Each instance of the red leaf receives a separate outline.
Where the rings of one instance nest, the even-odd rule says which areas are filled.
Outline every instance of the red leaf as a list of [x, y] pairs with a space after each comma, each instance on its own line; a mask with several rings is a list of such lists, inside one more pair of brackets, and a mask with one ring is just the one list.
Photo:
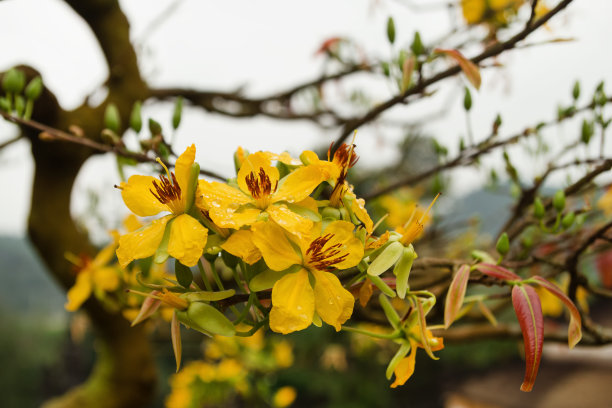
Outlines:
[[470, 267], [467, 265], [462, 265], [455, 275], [451, 283], [446, 297], [444, 319], [446, 329], [452, 324], [460, 310], [464, 299], [470, 271]]
[[542, 353], [543, 341], [543, 316], [540, 301], [535, 290], [531, 287], [526, 285], [515, 285], [512, 290], [512, 301], [521, 329], [523, 335], [526, 363], [525, 379], [520, 387], [521, 391], [528, 392], [532, 390], [537, 375]]
[[[139, 323], [143, 321], [152, 315], [157, 311], [161, 304], [161, 300], [157, 298], [153, 297], [146, 297], [143, 302], [140, 310], [136, 318], [132, 321], [131, 325], [132, 327]], [[153, 296], [157, 296], [162, 292], [156, 291], [158, 290], [154, 290], [149, 294]]]
[[498, 265], [489, 264], [485, 263], [480, 263], [475, 266], [475, 269], [486, 275], [502, 280], [522, 280], [518, 275], [511, 271]]
[[459, 65], [465, 75], [475, 88], [479, 90], [481, 83], [481, 77], [478, 66], [468, 59], [461, 54], [458, 50], [452, 49], [442, 49], [436, 48], [433, 53], [439, 53], [444, 54], [454, 59]]
[[568, 330], [568, 345], [571, 349], [582, 339], [581, 325], [581, 317], [577, 308], [570, 298], [565, 295], [565, 293], [556, 286], [547, 280], [539, 276], [536, 276], [532, 278], [538, 284], [560, 299], [568, 309], [570, 313], [570, 320]]

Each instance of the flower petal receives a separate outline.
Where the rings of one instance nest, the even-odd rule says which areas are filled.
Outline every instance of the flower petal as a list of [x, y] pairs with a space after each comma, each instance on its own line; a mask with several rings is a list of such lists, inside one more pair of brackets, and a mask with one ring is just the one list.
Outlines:
[[206, 243], [208, 234], [208, 230], [204, 227], [194, 218], [186, 214], [182, 214], [176, 218], [171, 226], [170, 237], [168, 244], [168, 253], [173, 257], [180, 261], [184, 265], [190, 267], [196, 265], [203, 252], [203, 249]]
[[272, 166], [269, 154], [262, 152], [255, 152], [257, 153], [250, 154], [244, 161], [241, 166], [237, 176], [237, 182], [241, 190], [246, 194], [251, 194], [246, 182], [246, 177], [253, 173], [256, 180], [259, 180], [259, 176], [261, 168], [269, 178], [270, 183], [273, 190], [279, 179], [279, 172], [276, 167]]
[[323, 248], [323, 251], [332, 246], [339, 245], [339, 255], [347, 255], [342, 261], [333, 265], [335, 267], [339, 269], [346, 269], [357, 265], [363, 257], [364, 249], [364, 245], [353, 233], [354, 226], [351, 222], [345, 221], [334, 221], [328, 225], [326, 229], [322, 233], [322, 235], [332, 234], [332, 236]]
[[396, 367], [394, 371], [395, 375], [395, 381], [391, 384], [391, 388], [395, 388], [399, 385], [403, 385], [412, 375], [414, 373], [415, 365], [416, 349], [415, 345], [412, 345], [410, 353], [406, 358], [402, 359]]
[[303, 217], [292, 211], [285, 205], [281, 204], [282, 205], [272, 205], [267, 208], [266, 211], [270, 216], [273, 221], [288, 231], [300, 237], [308, 235], [312, 227], [313, 223], [310, 219]]
[[224, 183], [216, 182], [210, 182], [203, 180], [199, 180], [199, 191], [202, 195], [202, 200], [196, 200], [196, 204], [201, 209], [209, 212], [211, 219], [218, 225], [222, 227], [235, 227], [235, 223], [232, 218], [234, 214], [239, 207], [252, 201], [252, 198], [246, 195], [239, 190]]
[[272, 200], [275, 202], [283, 200], [290, 202], [298, 202], [304, 200], [321, 182], [326, 181], [327, 173], [317, 166], [306, 166], [297, 169], [285, 177], [282, 184], [273, 196]]
[[307, 328], [312, 322], [315, 306], [315, 299], [313, 291], [309, 281], [308, 272], [302, 268], [299, 272], [289, 274], [280, 279], [274, 286], [272, 292], [272, 309], [270, 315], [270, 327], [273, 331], [286, 334]]
[[353, 212], [357, 217], [364, 225], [368, 234], [371, 234], [373, 229], [373, 222], [367, 211], [365, 207], [365, 200], [361, 198], [355, 198], [352, 203], [351, 208]]
[[92, 264], [94, 268], [99, 268], [104, 266], [112, 260], [115, 255], [115, 251], [117, 247], [117, 243], [118, 242], [114, 241], [98, 252], [98, 254], [93, 258]]
[[262, 257], [261, 253], [252, 241], [253, 233], [249, 230], [238, 230], [233, 233], [221, 247], [226, 251], [233, 255], [239, 257], [248, 264], [251, 265], [258, 261]]
[[121, 190], [121, 194], [125, 204], [135, 214], [143, 217], [155, 215], [163, 211], [169, 211], [168, 207], [160, 202], [152, 193], [153, 185], [153, 181], [158, 180], [153, 176], [133, 175], [129, 178], [127, 183], [122, 182], [120, 186]]
[[105, 268], [93, 269], [92, 274], [93, 282], [96, 288], [106, 291], [112, 291], [118, 288], [120, 282], [118, 272], [116, 268], [112, 267], [103, 267]]
[[331, 325], [338, 331], [341, 329], [341, 325], [349, 319], [352, 314], [355, 300], [351, 293], [344, 288], [337, 277], [332, 273], [313, 270], [312, 272], [315, 277], [315, 285], [314, 289], [315, 303], [316, 310], [322, 320]]
[[191, 167], [195, 160], [196, 149], [194, 144], [192, 144], [178, 157], [175, 163], [174, 172], [182, 193], [181, 198], [183, 200], [185, 200], [188, 189], [188, 185], [191, 171]]
[[119, 262], [122, 268], [126, 268], [132, 260], [145, 258], [153, 255], [157, 249], [163, 237], [167, 222], [174, 217], [169, 215], [153, 221], [150, 225], [130, 233], [121, 236], [119, 240], [119, 246], [116, 251]]
[[75, 311], [79, 309], [83, 302], [89, 298], [92, 289], [90, 272], [87, 270], [83, 270], [77, 276], [74, 286], [70, 288], [67, 294], [67, 301], [65, 305], [65, 309], [69, 311]]
[[253, 242], [261, 252], [264, 259], [269, 268], [277, 271], [281, 271], [288, 268], [293, 265], [302, 263], [301, 255], [297, 253], [282, 228], [272, 221], [266, 222], [258, 222], [252, 226], [253, 236]]

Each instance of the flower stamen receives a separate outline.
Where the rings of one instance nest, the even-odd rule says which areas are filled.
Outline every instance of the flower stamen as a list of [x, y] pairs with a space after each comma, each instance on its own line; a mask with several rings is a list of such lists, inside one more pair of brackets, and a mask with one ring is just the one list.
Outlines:
[[318, 270], [329, 270], [334, 268], [332, 266], [343, 261], [348, 257], [348, 252], [338, 256], [341, 253], [340, 248], [343, 246], [340, 242], [323, 249], [327, 243], [334, 235], [330, 233], [323, 236], [319, 237], [312, 241], [307, 250], [306, 253], [308, 257], [307, 263], [311, 266]]

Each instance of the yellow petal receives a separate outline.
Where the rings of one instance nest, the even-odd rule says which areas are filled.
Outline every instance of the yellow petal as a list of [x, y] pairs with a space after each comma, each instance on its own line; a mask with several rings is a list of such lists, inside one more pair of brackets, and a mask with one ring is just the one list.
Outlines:
[[129, 232], [132, 232], [142, 227], [143, 223], [139, 221], [139, 220], [134, 214], [130, 214], [124, 219], [123, 224], [124, 228]]
[[203, 249], [206, 243], [208, 234], [208, 230], [204, 227], [194, 218], [186, 214], [183, 214], [175, 218], [171, 226], [170, 236], [168, 244], [168, 253], [173, 257], [180, 261], [183, 265], [191, 267], [196, 265], [203, 252]]
[[304, 162], [311, 166], [315, 166], [320, 168], [326, 175], [325, 179], [328, 180], [333, 179], [337, 179], [342, 169], [335, 163], [328, 161], [324, 160], [320, 160], [318, 156], [315, 152], [311, 151], [304, 151], [300, 157], [304, 159]]
[[93, 269], [92, 274], [93, 280], [95, 287], [101, 289], [105, 291], [112, 291], [116, 289], [119, 285], [119, 276], [116, 269], [112, 267], [106, 267], [104, 268]]
[[209, 212], [209, 215], [215, 224], [225, 228], [230, 227], [234, 228], [235, 222], [232, 218], [239, 207], [252, 201], [251, 197], [246, 195], [237, 189], [224, 183], [216, 182], [208, 182], [204, 180], [199, 180], [199, 193], [201, 193], [202, 200], [195, 201], [197, 206], [201, 209]]
[[142, 217], [155, 215], [163, 211], [169, 211], [168, 207], [160, 202], [153, 194], [151, 190], [154, 190], [153, 181], [158, 180], [151, 176], [134, 175], [129, 178], [127, 183], [122, 182], [120, 186], [121, 190], [121, 194], [125, 204], [135, 214]]
[[365, 200], [360, 198], [355, 198], [351, 206], [351, 210], [364, 225], [368, 234], [371, 234], [373, 229], [373, 222], [368, 213], [365, 207]]
[[253, 236], [253, 242], [260, 251], [265, 261], [269, 268], [277, 271], [281, 271], [288, 268], [293, 265], [302, 263], [301, 255], [296, 252], [282, 228], [272, 221], [266, 222], [258, 222], [252, 226]]
[[272, 309], [270, 315], [270, 327], [273, 331], [286, 334], [307, 328], [312, 323], [312, 319], [315, 307], [315, 300], [313, 290], [310, 284], [307, 271], [302, 269], [298, 272], [289, 274], [280, 279], [274, 286], [272, 292]]
[[98, 253], [95, 257], [92, 262], [92, 266], [95, 268], [99, 268], [104, 266], [110, 262], [115, 255], [115, 251], [117, 247], [117, 242], [113, 242], [104, 248], [98, 252]]
[[331, 325], [338, 331], [341, 329], [341, 325], [349, 319], [352, 314], [355, 299], [341, 284], [338, 278], [332, 273], [313, 270], [312, 272], [315, 277], [315, 282], [314, 293], [316, 310], [322, 320]]
[[154, 221], [148, 226], [127, 234], [121, 236], [119, 240], [119, 246], [116, 251], [119, 263], [123, 269], [133, 260], [145, 258], [153, 255], [157, 249], [164, 235], [166, 223], [174, 217], [170, 215]]
[[194, 144], [192, 144], [176, 159], [175, 165], [174, 172], [179, 185], [181, 189], [181, 200], [185, 200], [188, 189], [188, 185], [191, 171], [191, 167], [195, 160], [196, 149]]
[[251, 194], [246, 182], [246, 177], [253, 173], [256, 180], [259, 180], [259, 175], [262, 168], [264, 172], [268, 177], [273, 190], [279, 179], [279, 173], [277, 168], [271, 165], [271, 160], [268, 154], [264, 152], [257, 152], [252, 154], [251, 154], [244, 160], [237, 176], [237, 181], [240, 188], [245, 194]]
[[363, 257], [364, 250], [363, 247], [363, 243], [357, 238], [353, 234], [354, 225], [350, 222], [344, 221], [334, 221], [328, 225], [326, 229], [322, 233], [322, 235], [332, 234], [332, 236], [322, 249], [324, 251], [333, 246], [340, 245], [336, 248], [340, 251], [338, 256], [347, 255], [341, 262], [332, 265], [339, 269], [346, 269], [357, 265]]
[[394, 371], [395, 375], [395, 380], [393, 384], [391, 384], [391, 388], [395, 388], [399, 385], [403, 385], [412, 375], [414, 372], [415, 365], [416, 347], [412, 345], [410, 353], [407, 357], [401, 360], [396, 367]]
[[301, 237], [308, 235], [312, 227], [313, 223], [310, 219], [303, 217], [292, 211], [285, 205], [281, 204], [282, 205], [272, 205], [267, 208], [266, 211], [270, 216], [273, 221], [288, 231]]
[[274, 195], [272, 201], [275, 202], [279, 201], [298, 202], [304, 199], [322, 182], [326, 180], [327, 174], [320, 168], [316, 166], [306, 166], [297, 169], [284, 178], [283, 182]]
[[461, 4], [462, 8], [462, 12], [465, 20], [467, 24], [475, 24], [480, 22], [482, 18], [485, 11], [485, 0], [462, 0]]
[[75, 311], [81, 306], [84, 301], [88, 299], [91, 293], [91, 276], [89, 270], [84, 270], [77, 275], [76, 281], [73, 287], [68, 291], [67, 296], [68, 301], [65, 305], [66, 310], [71, 311]]
[[226, 251], [233, 255], [239, 257], [247, 263], [251, 265], [258, 261], [261, 257], [261, 253], [255, 245], [252, 238], [253, 234], [250, 230], [238, 230], [233, 233], [221, 247]]
[[305, 208], [316, 213], [318, 212], [318, 202], [313, 198], [309, 196], [304, 199], [295, 203], [297, 205]]

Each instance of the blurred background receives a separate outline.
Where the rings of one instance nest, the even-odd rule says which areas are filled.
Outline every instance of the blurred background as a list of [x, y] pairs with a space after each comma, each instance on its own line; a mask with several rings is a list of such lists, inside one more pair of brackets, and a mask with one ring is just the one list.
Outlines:
[[[606, 386], [611, 380], [612, 350], [599, 348], [596, 355], [582, 349], [568, 353], [564, 346], [547, 346], [534, 393], [522, 395], [518, 390], [523, 370], [520, 341], [499, 339], [450, 345], [439, 353], [439, 362], [418, 356], [416, 374], [405, 386], [391, 390], [383, 373], [394, 347], [355, 336], [340, 335], [326, 328], [234, 344], [202, 343], [201, 335], [184, 335], [185, 368], [180, 377], [173, 377], [174, 363], [167, 328], [152, 327], [155, 357], [161, 372], [155, 406], [188, 406], [187, 400], [218, 406], [263, 406], [273, 400], [281, 406], [385, 407], [394, 406], [437, 407], [547, 407], [580, 406], [582, 400], [601, 407], [612, 405]], [[254, 99], [274, 94], [334, 71], [333, 63], [318, 51], [327, 39], [346, 38], [369, 63], [392, 58], [398, 47], [410, 45], [417, 30], [425, 44], [442, 44], [449, 33], [468, 43], [487, 34], [486, 26], [466, 30], [460, 1], [397, 0], [293, 1], [224, 1], [168, 0], [152, 2], [119, 1], [127, 18], [141, 73], [152, 87], [179, 87], [238, 93]], [[368, 190], [368, 179], [409, 160], [412, 172], [428, 167], [438, 159], [425, 140], [432, 137], [453, 156], [469, 132], [476, 142], [488, 135], [498, 113], [503, 116], [503, 136], [519, 133], [525, 128], [557, 117], [557, 106], [570, 104], [572, 85], [577, 80], [588, 94], [602, 81], [612, 81], [612, 59], [607, 56], [606, 40], [612, 36], [612, 3], [604, 0], [577, 0], [525, 42], [531, 46], [513, 50], [489, 62], [482, 68], [482, 88], [471, 92], [473, 103], [467, 124], [463, 105], [465, 78], [456, 76], [433, 86], [431, 96], [385, 113], [383, 122], [360, 126], [356, 141], [359, 160], [354, 176]], [[94, 362], [94, 341], [85, 316], [64, 312], [65, 293], [51, 278], [26, 236], [34, 166], [29, 143], [25, 138], [0, 150], [0, 272], [4, 282], [0, 287], [0, 392], [9, 407], [37, 406], [52, 396], [60, 395], [86, 378]], [[76, 109], [86, 98], [92, 107], [105, 99], [108, 70], [98, 43], [85, 22], [60, 0], [7, 0], [0, 2], [0, 33], [3, 39], [0, 72], [22, 63], [37, 69], [64, 109]], [[238, 145], [251, 150], [289, 151], [295, 156], [305, 149], [325, 149], [339, 136], [339, 129], [305, 120], [277, 120], [267, 117], [233, 118], [186, 106], [181, 126], [172, 137], [175, 152], [195, 142], [200, 166], [229, 178], [234, 174], [232, 156]], [[438, 231], [458, 225], [478, 224], [480, 242], [489, 242], [501, 226], [500, 212], [507, 212], [512, 203], [512, 184], [502, 175], [495, 189], [491, 189], [489, 168], [500, 162], [502, 152], [484, 158], [478, 168], [464, 168], [420, 186], [427, 198], [443, 184], [444, 194], [437, 205]], [[108, 242], [108, 230], [119, 227], [128, 212], [114, 186], [119, 180], [114, 155], [106, 154], [88, 159], [78, 176], [72, 192], [71, 213], [97, 246]], [[325, 104], [348, 114], [361, 114], [398, 92], [387, 80], [362, 73], [324, 85]], [[548, 161], [519, 150], [513, 158], [526, 180], [539, 173]], [[169, 129], [173, 102], [149, 101], [143, 107], [143, 116], [153, 116]], [[547, 140], [565, 140], [578, 131], [580, 122], [570, 121], [546, 130]], [[189, 376], [215, 365], [217, 377], [200, 381], [200, 397], [188, 394]], [[0, 143], [13, 139], [19, 131], [6, 122], [0, 123]], [[394, 49], [386, 37], [387, 17], [395, 19], [397, 38]], [[571, 171], [550, 179], [546, 187], [550, 193], [572, 175]], [[517, 10], [516, 21], [523, 24], [531, 11], [527, 4]], [[593, 315], [605, 320], [609, 305], [600, 305]], [[518, 30], [511, 24], [498, 34], [502, 40]], [[302, 94], [294, 104], [308, 108], [312, 101]], [[480, 43], [462, 50], [469, 57], [479, 52]], [[126, 134], [126, 145], [137, 146], [136, 135]], [[220, 366], [220, 361], [236, 361], [236, 366]], [[558, 2], [547, 0], [550, 9]]]

